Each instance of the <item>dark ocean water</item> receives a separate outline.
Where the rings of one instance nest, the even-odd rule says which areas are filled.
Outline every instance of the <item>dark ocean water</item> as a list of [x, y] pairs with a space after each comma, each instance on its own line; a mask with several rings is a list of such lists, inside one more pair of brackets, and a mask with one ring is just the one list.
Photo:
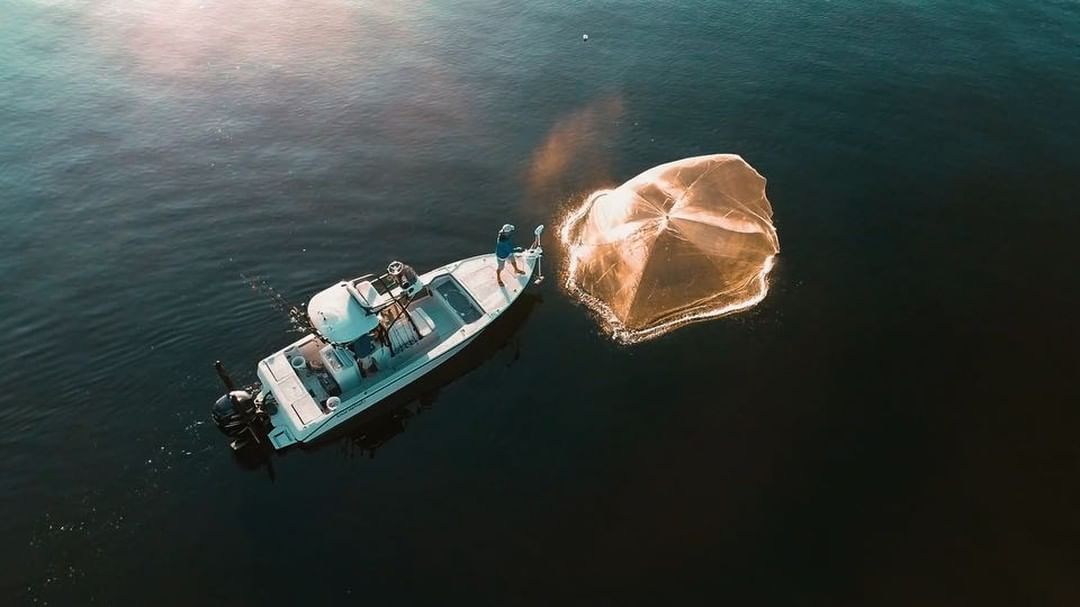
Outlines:
[[[2, 604], [394, 604], [1073, 605], [1080, 603], [1080, 431], [1076, 247], [1080, 237], [1080, 5], [1070, 0], [751, 2], [268, 1], [7, 0], [0, 5], [0, 330], [5, 346], [0, 365], [0, 596]], [[220, 388], [210, 368], [216, 357], [249, 382], [257, 359], [293, 339], [286, 318], [240, 276], [259, 277], [296, 303], [338, 278], [373, 271], [399, 256], [422, 270], [486, 250], [501, 223], [553, 225], [572, 201], [664, 161], [713, 152], [738, 152], [767, 177], [782, 248], [768, 298], [750, 313], [693, 326], [632, 348], [613, 345], [551, 279], [436, 384], [319, 449], [290, 451], [258, 466], [236, 461], [207, 417]], [[561, 260], [550, 238], [549, 270]]]

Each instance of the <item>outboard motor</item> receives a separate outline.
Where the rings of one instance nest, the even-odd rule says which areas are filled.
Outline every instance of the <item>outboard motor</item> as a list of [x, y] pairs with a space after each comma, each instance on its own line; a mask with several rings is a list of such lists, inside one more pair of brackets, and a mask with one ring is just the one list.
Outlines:
[[387, 273], [396, 280], [404, 293], [411, 298], [422, 287], [418, 275], [412, 267], [399, 261], [392, 261], [387, 268]]
[[256, 409], [252, 395], [245, 390], [234, 390], [220, 397], [212, 407], [212, 416], [221, 431], [228, 437], [237, 438], [247, 429], [248, 421], [256, 415]]
[[225, 371], [221, 361], [216, 361], [215, 368], [228, 392], [215, 401], [211, 411], [213, 420], [223, 434], [232, 439], [230, 446], [235, 450], [239, 450], [248, 445], [250, 441], [260, 442], [260, 435], [265, 435], [268, 419], [265, 413], [260, 410], [253, 397], [248, 391], [236, 389], [235, 384]]

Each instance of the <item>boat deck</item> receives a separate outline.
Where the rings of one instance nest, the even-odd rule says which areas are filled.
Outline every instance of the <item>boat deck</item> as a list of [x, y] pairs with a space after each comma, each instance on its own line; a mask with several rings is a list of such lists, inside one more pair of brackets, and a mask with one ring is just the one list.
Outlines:
[[512, 303], [528, 285], [537, 259], [516, 252], [512, 257], [525, 273], [517, 275], [508, 259], [501, 273], [503, 285], [499, 285], [496, 278], [497, 259], [492, 254], [475, 257], [462, 261], [450, 271], [453, 277], [462, 284], [487, 315], [497, 315]]

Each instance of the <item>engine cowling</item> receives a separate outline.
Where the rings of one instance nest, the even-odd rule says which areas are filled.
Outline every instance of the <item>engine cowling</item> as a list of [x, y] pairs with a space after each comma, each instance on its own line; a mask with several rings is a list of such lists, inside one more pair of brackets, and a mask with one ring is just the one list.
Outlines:
[[249, 431], [253, 433], [257, 431], [256, 427], [259, 423], [260, 413], [252, 395], [244, 390], [234, 390], [219, 397], [212, 407], [212, 417], [219, 430], [228, 437], [235, 439], [242, 439]]

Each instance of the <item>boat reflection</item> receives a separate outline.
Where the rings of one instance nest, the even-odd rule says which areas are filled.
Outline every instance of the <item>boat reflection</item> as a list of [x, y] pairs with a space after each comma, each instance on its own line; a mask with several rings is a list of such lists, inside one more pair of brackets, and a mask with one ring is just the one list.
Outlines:
[[[341, 448], [346, 457], [366, 456], [373, 457], [378, 448], [404, 431], [412, 417], [434, 405], [442, 388], [477, 368], [506, 348], [513, 348], [511, 362], [517, 361], [520, 355], [520, 343], [516, 336], [535, 307], [543, 302], [542, 296], [536, 293], [527, 292], [456, 356], [393, 396], [315, 442], [298, 446], [296, 450], [311, 452], [333, 447]], [[259, 470], [265, 468], [271, 479], [275, 477], [273, 466], [274, 451], [267, 441], [258, 446], [234, 452], [234, 460], [242, 469]]]

